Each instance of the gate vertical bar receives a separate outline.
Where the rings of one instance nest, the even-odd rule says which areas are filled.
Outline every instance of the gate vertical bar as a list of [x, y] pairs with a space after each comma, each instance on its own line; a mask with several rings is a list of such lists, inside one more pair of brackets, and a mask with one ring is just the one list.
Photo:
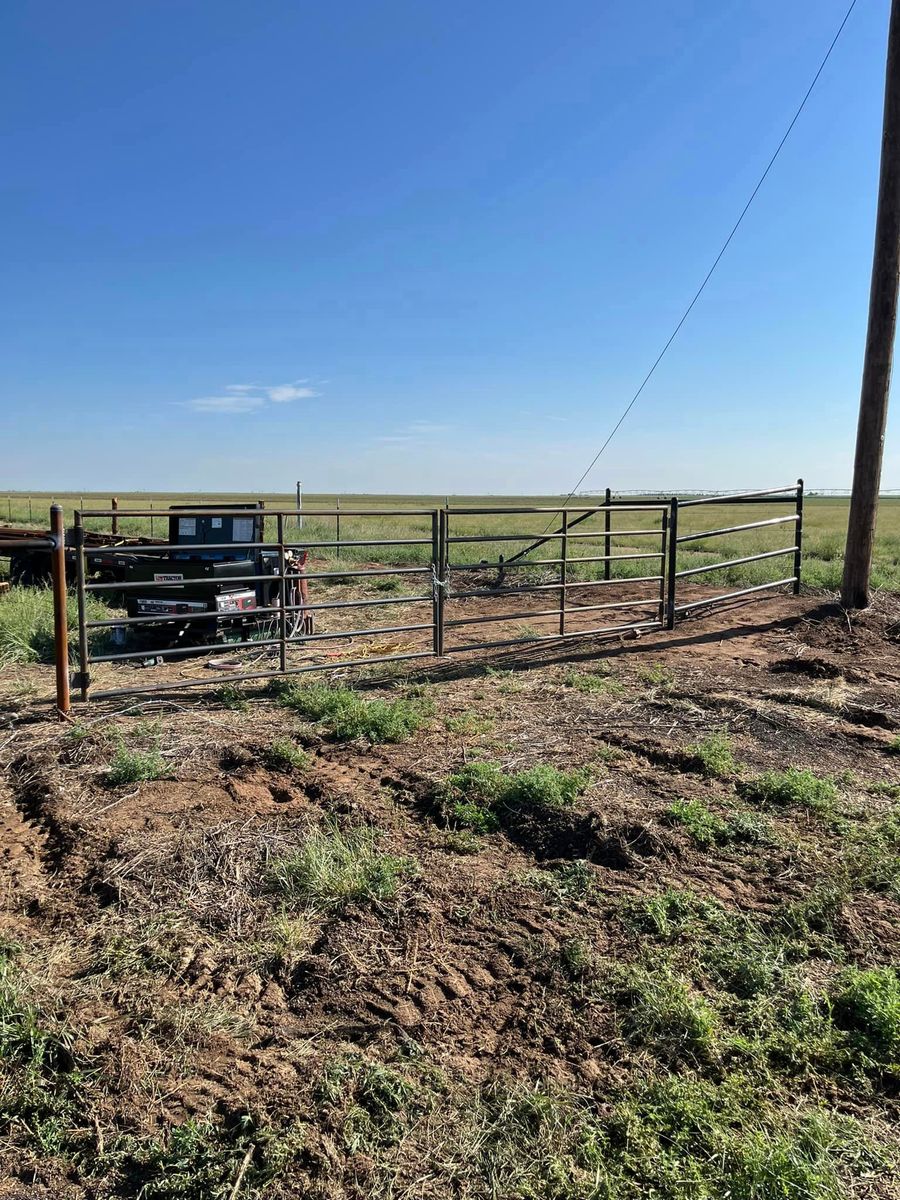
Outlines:
[[279, 578], [279, 602], [280, 606], [279, 621], [279, 654], [280, 670], [283, 674], [286, 670], [287, 627], [286, 590], [286, 557], [284, 541], [284, 520], [283, 515], [280, 511], [277, 515], [277, 527]]
[[800, 593], [800, 584], [802, 561], [803, 515], [804, 493], [804, 482], [801, 477], [797, 482], [797, 497], [796, 506], [797, 520], [795, 526], [795, 541], [796, 549], [794, 557], [794, 568], [793, 572], [795, 579], [793, 591], [796, 596]]
[[563, 508], [560, 529], [560, 597], [559, 630], [560, 636], [565, 636], [567, 586], [568, 538], [568, 511]]
[[436, 657], [441, 653], [440, 623], [441, 618], [440, 603], [441, 540], [440, 533], [440, 520], [439, 509], [434, 509], [431, 515], [432, 545], [432, 556], [431, 560], [432, 574], [432, 611], [433, 633], [433, 650]]
[[340, 506], [340, 500], [338, 496], [335, 503], [336, 515], [335, 521], [336, 531], [336, 540], [335, 557], [341, 557], [341, 529]]
[[77, 510], [74, 515], [74, 535], [76, 558], [79, 658], [79, 683], [82, 701], [87, 703], [89, 688], [89, 651], [86, 622], [85, 599], [85, 578], [84, 529], [81, 511]]
[[667, 575], [667, 602], [666, 627], [670, 630], [674, 629], [676, 613], [677, 552], [678, 516], [679, 501], [677, 497], [673, 496], [670, 502], [670, 506], [668, 526], [668, 570], [663, 573]]
[[50, 509], [51, 533], [54, 543], [51, 555], [54, 619], [54, 651], [56, 678], [56, 697], [59, 719], [64, 720], [70, 710], [67, 603], [65, 553], [65, 534], [62, 507], [54, 504]]
[[605, 557], [604, 568], [604, 579], [608, 581], [611, 577], [611, 563], [610, 559], [611, 549], [611, 511], [610, 507], [611, 501], [611, 490], [608, 486], [605, 490], [605, 498], [604, 502], [606, 506], [604, 526], [605, 530], [604, 545], [604, 553]]
[[659, 616], [660, 628], [666, 628], [666, 598], [668, 539], [669, 531], [669, 512], [664, 510], [661, 515], [661, 538]]
[[448, 555], [447, 549], [448, 527], [448, 512], [445, 508], [438, 511], [439, 520], [438, 585], [438, 620], [437, 624], [438, 644], [438, 655], [443, 656], [444, 652], [445, 616], [446, 594], [448, 583], [448, 573], [447, 569]]
[[111, 531], [113, 535], [117, 535], [119, 531], [118, 518], [118, 497], [112, 497], [110, 505], [113, 514], [111, 520]]

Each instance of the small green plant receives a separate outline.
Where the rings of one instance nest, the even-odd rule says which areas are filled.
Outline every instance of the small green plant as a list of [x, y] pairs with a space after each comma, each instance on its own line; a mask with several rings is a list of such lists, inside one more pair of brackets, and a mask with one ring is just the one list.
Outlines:
[[470, 710], [446, 718], [444, 723], [448, 732], [458, 735], [465, 736], [476, 735], [486, 733], [492, 728], [493, 722], [491, 718]]
[[310, 755], [288, 738], [275, 738], [267, 747], [264, 756], [266, 762], [272, 769], [282, 771], [307, 771], [312, 763]]
[[165, 777], [169, 772], [169, 766], [158, 749], [129, 749], [120, 738], [119, 744], [106, 772], [106, 781], [111, 786], [156, 780]]
[[893, 967], [880, 967], [866, 970], [851, 967], [838, 978], [832, 997], [832, 1012], [834, 1023], [847, 1032], [853, 1046], [879, 1067], [896, 1066], [900, 1060], [900, 977]]
[[280, 692], [280, 702], [312, 721], [322, 724], [339, 740], [364, 738], [373, 743], [396, 742], [405, 740], [425, 724], [433, 711], [429, 701], [424, 697], [400, 698], [392, 700], [366, 699], [351, 689], [339, 687], [333, 688], [324, 684], [291, 685]]
[[737, 766], [734, 757], [730, 738], [725, 733], [713, 733], [698, 743], [686, 747], [687, 763], [709, 777], [724, 778], [736, 774]]
[[236, 711], [246, 711], [250, 706], [245, 691], [236, 684], [225, 684], [217, 691], [217, 697], [222, 706], [228, 709]]
[[692, 991], [688, 983], [676, 975], [666, 962], [654, 961], [622, 969], [614, 979], [613, 993], [623, 1034], [634, 1044], [645, 1047], [667, 1062], [708, 1061], [713, 1057], [716, 1049], [718, 1024], [716, 1013], [703, 997]]
[[564, 678], [566, 686], [583, 693], [600, 693], [612, 696], [618, 696], [623, 694], [625, 690], [620, 681], [615, 678], [608, 669], [589, 672], [583, 672], [574, 670], [567, 672]]
[[395, 896], [402, 880], [413, 873], [415, 865], [408, 859], [382, 853], [377, 850], [375, 830], [361, 826], [343, 832], [335, 828], [313, 831], [293, 854], [274, 860], [269, 868], [268, 877], [271, 888], [293, 902], [301, 902], [315, 908], [339, 908], [353, 901], [387, 901]]
[[691, 838], [698, 846], [706, 848], [728, 840], [729, 827], [726, 821], [712, 812], [703, 801], [696, 799], [687, 800], [681, 799], [672, 803], [665, 814], [670, 822], [683, 826]]
[[740, 792], [747, 799], [765, 806], [800, 806], [824, 815], [831, 815], [838, 797], [838, 789], [832, 780], [820, 777], [810, 770], [791, 767], [784, 772], [768, 771], [753, 779], [744, 782], [739, 785]]
[[701, 799], [680, 799], [673, 802], [666, 811], [666, 818], [670, 823], [682, 826], [697, 846], [704, 848], [735, 843], [772, 844], [773, 838], [770, 830], [758, 814], [741, 810], [732, 812], [725, 818], [713, 813]]
[[657, 663], [639, 668], [638, 676], [641, 681], [651, 686], [667, 690], [672, 687], [674, 680], [674, 674], [661, 663]]
[[900, 735], [895, 735], [887, 742], [885, 748], [889, 753], [896, 754], [900, 754]]
[[518, 773], [506, 774], [497, 763], [477, 761], [468, 764], [447, 778], [440, 791], [440, 797], [445, 813], [456, 823], [480, 833], [492, 832], [499, 827], [504, 813], [557, 809], [569, 806], [589, 783], [589, 774], [584, 770], [562, 771], [548, 764], [540, 764]]
[[582, 899], [588, 896], [595, 886], [595, 879], [590, 866], [585, 860], [574, 860], [549, 869], [537, 869], [527, 872], [523, 877], [524, 882], [544, 892], [548, 899], [558, 902]]

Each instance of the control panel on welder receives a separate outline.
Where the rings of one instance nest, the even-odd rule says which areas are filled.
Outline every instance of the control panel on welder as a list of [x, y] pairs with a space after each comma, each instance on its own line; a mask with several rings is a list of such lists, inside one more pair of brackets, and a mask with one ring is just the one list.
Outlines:
[[[258, 506], [235, 505], [233, 513], [224, 511], [228, 506], [216, 506], [215, 515], [198, 513], [201, 506], [183, 506], [189, 509], [191, 515], [179, 515], [177, 507], [170, 508], [169, 527], [169, 544], [185, 547], [184, 552], [172, 551], [172, 558], [190, 557], [195, 558], [230, 560], [236, 558], [236, 553], [227, 548], [232, 545], [236, 548], [248, 543], [261, 542], [263, 538], [263, 512]], [[216, 547], [207, 551], [202, 550], [205, 546]]]

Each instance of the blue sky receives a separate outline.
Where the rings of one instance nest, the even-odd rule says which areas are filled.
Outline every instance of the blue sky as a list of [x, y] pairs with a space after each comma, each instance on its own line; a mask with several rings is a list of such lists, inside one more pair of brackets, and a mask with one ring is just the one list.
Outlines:
[[[575, 484], [689, 301], [794, 112], [846, 9], [846, 0], [594, 0], [311, 4], [294, 0], [80, 0], [6, 0], [0, 12], [0, 228], [4, 282], [0, 304], [0, 383], [7, 445], [0, 488], [288, 490], [299, 476], [309, 491], [557, 492]], [[860, 0], [805, 113], [687, 326], [585, 487], [722, 487], [784, 483], [801, 474], [819, 487], [849, 484], [865, 329], [878, 165], [888, 0]], [[900, 439], [889, 430], [883, 485], [900, 487]]]

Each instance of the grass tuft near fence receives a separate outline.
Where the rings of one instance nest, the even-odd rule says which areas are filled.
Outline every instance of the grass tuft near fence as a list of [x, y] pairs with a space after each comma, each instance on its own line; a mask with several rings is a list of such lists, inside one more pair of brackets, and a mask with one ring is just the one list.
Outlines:
[[[48, 663], [54, 661], [54, 625], [52, 588], [15, 587], [0, 595], [0, 665], [5, 666], [32, 663]], [[71, 641], [76, 635], [78, 623], [77, 604], [75, 597], [71, 594], [67, 599], [67, 623]], [[101, 619], [111, 614], [106, 606], [89, 595], [86, 599], [88, 619]], [[92, 648], [98, 648], [104, 639], [102, 631], [93, 631]]]

